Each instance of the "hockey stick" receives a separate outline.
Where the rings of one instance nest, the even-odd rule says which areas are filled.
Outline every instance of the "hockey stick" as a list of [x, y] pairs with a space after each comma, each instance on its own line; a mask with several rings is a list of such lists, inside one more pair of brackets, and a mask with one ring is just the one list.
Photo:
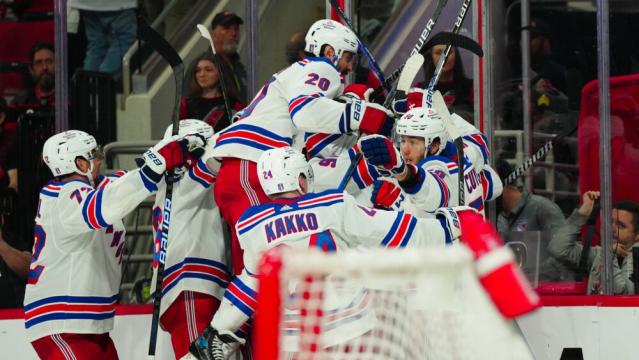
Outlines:
[[[458, 129], [454, 124], [449, 111], [443, 97], [439, 91], [435, 91], [433, 95], [433, 107], [442, 118], [447, 131], [453, 140], [457, 151], [458, 159], [458, 177], [458, 205], [461, 206], [465, 205], [464, 172], [463, 146], [464, 146], [462, 137]], [[443, 144], [439, 146], [445, 145]]]
[[232, 115], [230, 101], [228, 94], [227, 88], [224, 79], [221, 63], [216, 51], [211, 35], [209, 31], [205, 26], [201, 24], [197, 24], [197, 28], [200, 32], [201, 36], [209, 40], [210, 45], [216, 64], [218, 72], [218, 76], [223, 97], [225, 110], [228, 116], [229, 122], [232, 122]]
[[[392, 104], [394, 98], [405, 98], [407, 93], [410, 88], [415, 77], [421, 68], [424, 61], [424, 57], [418, 53], [413, 55], [408, 59], [396, 84], [392, 88], [385, 102], [384, 106], [388, 109]], [[344, 191], [345, 187], [357, 168], [357, 167], [363, 156], [361, 152], [358, 152], [357, 156], [350, 165], [341, 181], [340, 182], [338, 188], [339, 191]]]
[[[148, 359], [153, 359], [155, 358], [162, 292], [162, 286], [164, 275], [164, 271], [168, 241], [169, 228], [172, 204], [173, 181], [166, 181], [166, 191], [163, 212], [163, 219], [161, 231], [161, 237], [160, 248], [158, 254], [158, 264], [155, 290], [150, 338], [148, 353]], [[172, 117], [172, 135], [177, 135], [179, 132], [179, 116], [180, 102], [182, 95], [184, 75], [184, 65], [178, 53], [163, 37], [150, 27], [146, 26], [140, 28], [140, 37], [149, 43], [154, 50], [158, 52], [163, 59], [168, 62], [172, 69], [176, 85], [175, 102]], [[168, 178], [172, 177], [170, 173]]]
[[[448, 1], [449, 0], [439, 0], [431, 18], [427, 22], [424, 28], [421, 33], [419, 38], [417, 42], [411, 51], [410, 56], [420, 53], [421, 50], [429, 36], [437, 21]], [[383, 84], [383, 88], [388, 88], [390, 84], [394, 82], [399, 77], [402, 72], [404, 65], [402, 65], [394, 70], [386, 80], [387, 83]]]
[[[428, 92], [426, 100], [428, 106], [431, 107], [432, 103], [432, 95], [434, 88], [438, 81], [442, 71], [447, 58], [452, 48], [452, 44], [449, 44], [441, 55], [435, 70], [433, 76], [430, 81], [428, 87]], [[464, 0], [461, 8], [458, 14], [453, 28], [452, 33], [458, 34], [461, 30], [462, 25], [469, 8], [472, 0]]]
[[386, 90], [389, 90], [388, 84], [386, 83], [384, 75], [381, 69], [375, 60], [372, 54], [363, 42], [360, 37], [355, 30], [352, 24], [340, 7], [336, 0], [329, 0], [331, 5], [333, 9], [335, 9], [338, 15], [355, 35], [358, 41], [358, 45], [361, 51], [366, 58], [372, 71], [373, 71], [380, 82], [382, 83]]
[[573, 129], [566, 133], [560, 135], [551, 140], [548, 141], [541, 147], [530, 157], [525, 160], [522, 165], [521, 165], [508, 175], [504, 181], [505, 185], [508, 185], [514, 182], [517, 178], [521, 176], [535, 163], [543, 157], [544, 157], [546, 153], [552, 149], [554, 144], [562, 140], [566, 137], [574, 133], [578, 129], [575, 126]]
[[460, 48], [465, 49], [471, 52], [480, 57], [483, 57], [484, 53], [482, 48], [475, 40], [471, 38], [457, 33], [451, 32], [439, 32], [432, 37], [426, 44], [423, 49], [425, 51], [431, 48], [436, 45], [440, 44], [445, 45], [449, 45]]
[[[464, 172], [464, 163], [463, 140], [461, 136], [453, 123], [442, 97], [441, 100], [446, 110], [441, 111], [445, 114], [444, 121], [447, 131], [453, 139], [456, 149], [457, 154], [458, 176], [458, 198], [459, 205], [465, 205]], [[433, 96], [434, 88], [437, 83], [449, 54], [453, 46], [449, 44], [441, 55], [433, 75], [428, 86], [426, 96], [426, 103], [428, 107], [433, 107]], [[463, 22], [470, 6], [472, 0], [464, 0], [455, 22], [452, 33], [457, 34], [460, 32]], [[445, 146], [444, 143], [439, 146]], [[440, 102], [439, 106], [443, 105]]]

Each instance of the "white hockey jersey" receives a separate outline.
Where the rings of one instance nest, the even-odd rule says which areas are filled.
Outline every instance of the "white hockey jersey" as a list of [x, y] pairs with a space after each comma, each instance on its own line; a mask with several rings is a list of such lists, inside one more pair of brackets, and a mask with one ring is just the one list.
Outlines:
[[[437, 208], [445, 206], [455, 206], [459, 204], [457, 152], [453, 142], [448, 142], [439, 156], [428, 156], [418, 164], [419, 180], [415, 186], [405, 190], [414, 206], [427, 214], [432, 214]], [[496, 173], [488, 163], [489, 150], [486, 137], [464, 120], [459, 118], [466, 126], [462, 129], [467, 133], [462, 137], [464, 145], [464, 191], [465, 205], [472, 207], [483, 214], [486, 201], [494, 200], [501, 194], [502, 184]]]
[[[326, 191], [318, 193], [311, 193], [295, 199], [283, 200], [250, 208], [239, 219], [236, 228], [240, 243], [244, 251], [244, 259], [245, 269], [240, 276], [232, 281], [226, 291], [219, 313], [214, 316], [213, 326], [218, 329], [229, 329], [235, 331], [237, 327], [251, 317], [255, 311], [257, 282], [254, 276], [258, 270], [258, 262], [262, 253], [267, 250], [280, 246], [303, 248], [313, 247], [328, 252], [349, 248], [392, 247], [442, 247], [453, 241], [444, 220], [434, 219], [419, 219], [403, 212], [377, 210], [360, 205], [349, 194], [336, 191]], [[347, 302], [360, 312], [371, 311], [367, 306], [360, 307], [366, 299], [360, 296], [362, 291], [356, 290]], [[349, 320], [334, 318], [335, 323]]]
[[41, 189], [34, 233], [35, 239], [24, 303], [25, 327], [30, 341], [52, 334], [67, 333], [99, 334], [108, 332], [112, 329], [121, 276], [121, 265], [124, 248], [124, 227], [121, 219], [158, 188], [137, 169], [127, 173], [121, 172], [106, 178], [95, 189], [86, 181], [76, 179], [65, 182], [52, 181]]
[[[201, 158], [185, 175], [180, 181], [174, 183], [171, 213], [162, 290], [161, 315], [183, 291], [192, 291], [210, 295], [221, 299], [230, 277], [227, 269], [226, 244], [223, 220], [214, 199], [213, 190], [215, 177], [206, 166]], [[154, 249], [152, 292], [155, 291], [159, 250], [162, 239], [163, 213], [167, 184], [163, 181], [158, 184], [158, 191], [153, 209]]]
[[240, 119], [222, 132], [218, 137], [213, 156], [218, 157], [234, 157], [257, 162], [262, 152], [270, 149], [293, 145], [295, 137], [301, 139], [294, 144], [301, 150], [303, 132], [317, 132], [334, 134], [347, 133], [351, 110], [349, 105], [331, 100], [342, 93], [344, 86], [344, 81], [336, 67], [325, 58], [311, 57], [293, 64], [276, 74], [266, 83], [248, 106], [236, 115]]

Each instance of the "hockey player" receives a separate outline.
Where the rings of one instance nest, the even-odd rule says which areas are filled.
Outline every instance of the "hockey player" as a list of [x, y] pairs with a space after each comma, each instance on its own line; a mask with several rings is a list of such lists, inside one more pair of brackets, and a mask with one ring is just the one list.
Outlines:
[[[233, 228], [244, 211], [250, 207], [266, 202], [268, 198], [259, 185], [256, 163], [262, 153], [269, 149], [292, 146], [295, 138], [296, 145], [304, 140], [300, 138], [305, 132], [339, 134], [357, 131], [368, 134], [390, 134], [393, 120], [390, 113], [380, 105], [356, 99], [343, 103], [332, 100], [342, 93], [345, 75], [352, 71], [355, 62], [358, 45], [356, 36], [346, 27], [332, 20], [319, 20], [312, 25], [306, 35], [306, 46], [307, 58], [292, 65], [272, 76], [249, 105], [237, 115], [238, 121], [222, 132], [217, 139], [213, 155], [223, 159], [215, 191], [215, 198], [226, 221]], [[232, 231], [233, 269], [235, 274], [239, 274], [243, 269], [241, 250], [234, 231]]]
[[[397, 123], [396, 132], [401, 138], [401, 155], [389, 139], [381, 136], [368, 136], [360, 140], [360, 147], [363, 155], [369, 163], [394, 176], [403, 190], [407, 193], [411, 203], [423, 213], [417, 216], [432, 216], [438, 208], [445, 206], [454, 206], [458, 204], [457, 159], [455, 147], [449, 139], [443, 120], [435, 110], [423, 107], [416, 107], [404, 114]], [[485, 201], [491, 201], [501, 194], [502, 182], [488, 163], [488, 155], [485, 137], [471, 126], [476, 132], [467, 132], [464, 138], [464, 165], [465, 203], [483, 214]], [[373, 195], [378, 198], [390, 198], [399, 193], [390, 183], [386, 183]], [[464, 119], [457, 119], [469, 126]]]
[[437, 211], [438, 219], [418, 219], [403, 212], [383, 211], [361, 206], [348, 194], [333, 190], [316, 193], [311, 192], [313, 185], [313, 173], [304, 156], [294, 148], [286, 147], [265, 151], [258, 161], [259, 180], [264, 191], [272, 199], [270, 203], [253, 207], [246, 211], [239, 220], [236, 229], [241, 244], [244, 250], [244, 271], [229, 284], [220, 308], [203, 334], [190, 347], [191, 354], [200, 359], [225, 359], [245, 341], [238, 334], [239, 327], [252, 317], [256, 298], [257, 280], [255, 276], [261, 252], [281, 246], [305, 248], [316, 247], [326, 252], [355, 247], [442, 247], [458, 238], [460, 234], [457, 212], [449, 208]]
[[[161, 327], [171, 335], [171, 340], [176, 359], [180, 358], [186, 354], [190, 343], [196, 339], [210, 322], [219, 304], [229, 279], [225, 256], [226, 246], [221, 216], [213, 195], [216, 178], [214, 172], [219, 166], [216, 159], [211, 157], [210, 145], [203, 156], [192, 166], [187, 169], [182, 179], [174, 183], [173, 198], [163, 281], [160, 320]], [[153, 223], [155, 234], [155, 249], [159, 249], [162, 236], [163, 205], [166, 193], [166, 183], [163, 181], [158, 184], [158, 191], [153, 209]], [[213, 133], [213, 128], [202, 120], [188, 119], [180, 121], [178, 133], [182, 136], [189, 134], [201, 134], [209, 143]], [[152, 292], [155, 291], [157, 265], [154, 261], [154, 278], [152, 282]], [[169, 126], [164, 135], [165, 140], [171, 137], [172, 126]]]
[[98, 176], [101, 161], [97, 154], [98, 147], [94, 137], [82, 131], [70, 130], [51, 136], [43, 146], [43, 159], [56, 178], [41, 189], [34, 232], [35, 239], [24, 303], [25, 325], [27, 335], [39, 357], [43, 359], [88, 359], [102, 353], [101, 359], [118, 359], [117, 352], [108, 333], [112, 328], [119, 290], [122, 257], [124, 252], [124, 227], [121, 219], [155, 191], [164, 173], [182, 165], [187, 159], [187, 149], [191, 150], [191, 156], [197, 158], [203, 151], [204, 141], [200, 136], [172, 137], [160, 142], [143, 154], [144, 164], [138, 169], [112, 177], [102, 178]]

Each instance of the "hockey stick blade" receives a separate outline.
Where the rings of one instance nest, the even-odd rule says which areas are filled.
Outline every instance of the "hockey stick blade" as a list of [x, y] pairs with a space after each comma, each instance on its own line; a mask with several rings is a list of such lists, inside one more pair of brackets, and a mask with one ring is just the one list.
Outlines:
[[375, 60], [372, 54], [363, 42], [360, 37], [355, 30], [352, 24], [340, 7], [336, 0], [329, 0], [332, 8], [336, 11], [338, 15], [346, 25], [355, 35], [358, 41], [358, 46], [365, 58], [366, 57], [370, 67], [373, 72], [378, 79], [383, 85], [386, 90], [390, 90], [388, 85], [386, 82], [383, 72]]
[[211, 50], [214, 58], [216, 62], [216, 67], [218, 71], [218, 77], [224, 101], [224, 105], [229, 121], [231, 121], [232, 117], [231, 107], [227, 89], [222, 71], [222, 67], [217, 54], [213, 40], [209, 31], [205, 26], [201, 24], [197, 24], [196, 26], [202, 37], [208, 40], [210, 45]]
[[417, 74], [423, 65], [424, 59], [423, 55], [417, 53], [417, 54], [410, 56], [404, 65], [402, 71], [398, 80], [389, 93], [384, 103], [384, 108], [390, 109], [394, 100], [400, 99], [404, 99], [414, 80]]
[[180, 100], [182, 95], [184, 75], [184, 65], [182, 60], [178, 53], [159, 33], [149, 26], [142, 26], [139, 30], [141, 39], [146, 41], [151, 44], [153, 49], [159, 53], [161, 57], [167, 61], [172, 69], [174, 75], [176, 87], [175, 99], [175, 103], [172, 116], [172, 135], [177, 135], [179, 131], [178, 127], [179, 119]]
[[484, 56], [483, 50], [479, 44], [475, 40], [471, 38], [457, 33], [451, 32], [439, 32], [430, 39], [422, 49], [422, 53], [426, 52], [429, 49], [436, 45], [451, 45], [458, 48], [462, 48], [467, 50], [480, 57]]
[[[420, 34], [420, 37], [411, 51], [410, 56], [420, 53], [420, 51], [426, 42], [444, 8], [449, 0], [440, 0], [437, 5], [437, 6], [432, 15], [427, 22], [424, 28]], [[386, 79], [386, 83], [382, 86], [387, 88], [399, 77], [403, 69], [403, 63], [401, 66], [394, 70], [390, 76]]]
[[452, 138], [456, 148], [458, 159], [458, 205], [461, 206], [465, 204], [464, 163], [463, 140], [459, 131], [454, 123], [443, 97], [439, 91], [435, 91], [433, 95], [433, 108], [442, 118], [445, 125], [446, 129], [450, 136]]
[[182, 64], [182, 60], [179, 55], [171, 45], [158, 33], [152, 28], [148, 26], [143, 26], [139, 28], [140, 36], [142, 39], [152, 43], [155, 51], [157, 51], [169, 64], [173, 68], [180, 64]]
[[397, 85], [397, 90], [402, 92], [407, 93], [411, 87], [417, 74], [421, 69], [424, 62], [424, 58], [423, 55], [418, 53], [410, 56], [405, 65], [399, 78]]

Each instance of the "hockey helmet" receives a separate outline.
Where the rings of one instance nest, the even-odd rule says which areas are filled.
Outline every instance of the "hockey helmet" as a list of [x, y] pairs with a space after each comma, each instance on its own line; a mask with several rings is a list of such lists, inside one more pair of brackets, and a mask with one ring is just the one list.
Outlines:
[[441, 144], [436, 154], [437, 156], [444, 148], [448, 140], [448, 136], [446, 128], [440, 115], [433, 108], [419, 107], [415, 107], [404, 114], [396, 124], [396, 131], [397, 135], [403, 135], [407, 136], [420, 137], [424, 139], [426, 148], [426, 152], [425, 156], [427, 156], [434, 140], [438, 137]]
[[306, 193], [300, 188], [299, 181], [299, 176], [304, 175], [307, 181], [308, 192], [311, 191], [314, 178], [311, 167], [306, 160], [305, 156], [299, 151], [290, 147], [285, 147], [266, 150], [260, 157], [257, 163], [259, 180], [264, 191], [267, 195], [271, 195], [291, 191], [298, 191], [301, 193]]
[[356, 35], [347, 27], [336, 21], [329, 19], [323, 19], [315, 22], [309, 29], [305, 38], [306, 45], [304, 50], [310, 53], [319, 58], [323, 45], [330, 45], [335, 51], [335, 55], [332, 61], [336, 66], [344, 51], [348, 51], [356, 54], [358, 50], [358, 41]]
[[[179, 121], [179, 131], [178, 136], [184, 136], [190, 134], [198, 134], [202, 135], [206, 139], [208, 139], [214, 135], [214, 131], [212, 127], [207, 123], [201, 120], [197, 119], [184, 119]], [[163, 139], [167, 139], [171, 137], [172, 133], [173, 126], [172, 124], [167, 127], [164, 134]]]
[[[43, 147], [42, 156], [43, 160], [51, 170], [52, 174], [56, 177], [74, 173], [78, 173], [87, 177], [92, 181], [91, 173], [93, 166], [92, 160], [96, 157], [98, 146], [94, 137], [86, 132], [78, 130], [69, 130], [64, 132], [54, 135], [47, 139]], [[81, 172], [77, 167], [75, 161], [76, 157], [81, 157], [90, 162], [90, 169], [85, 173]]]

